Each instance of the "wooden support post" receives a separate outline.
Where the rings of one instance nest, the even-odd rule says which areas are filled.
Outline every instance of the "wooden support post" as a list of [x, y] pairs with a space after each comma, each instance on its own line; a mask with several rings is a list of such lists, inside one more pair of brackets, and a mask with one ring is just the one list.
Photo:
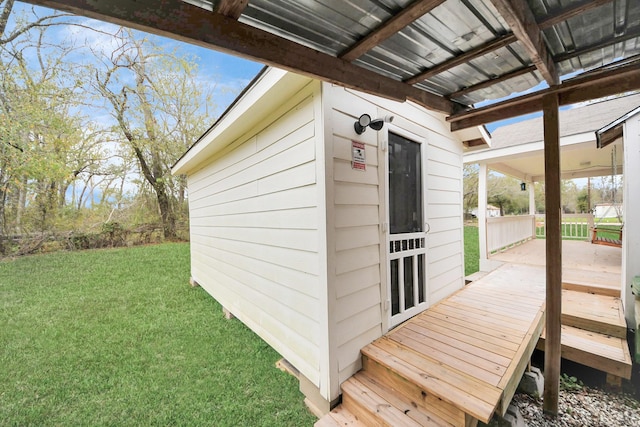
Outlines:
[[561, 359], [561, 320], [562, 276], [562, 254], [560, 172], [559, 122], [558, 116], [559, 100], [556, 94], [544, 95], [542, 100], [543, 106], [545, 175], [546, 245], [546, 322], [544, 398], [543, 409], [545, 413], [555, 416], [558, 414], [559, 386]]

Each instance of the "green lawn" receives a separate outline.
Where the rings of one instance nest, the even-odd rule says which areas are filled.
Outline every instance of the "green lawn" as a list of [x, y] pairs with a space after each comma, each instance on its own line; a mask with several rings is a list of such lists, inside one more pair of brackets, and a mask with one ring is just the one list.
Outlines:
[[203, 289], [189, 287], [189, 244], [164, 244], [126, 249], [64, 252], [0, 262], [0, 425], [6, 426], [195, 425], [220, 426], [295, 426], [312, 425], [315, 419], [304, 407], [297, 380], [273, 367], [279, 355], [237, 320], [224, 321], [221, 308]]
[[478, 226], [465, 226], [464, 229], [465, 269], [465, 275], [469, 275], [479, 271], [479, 247]]

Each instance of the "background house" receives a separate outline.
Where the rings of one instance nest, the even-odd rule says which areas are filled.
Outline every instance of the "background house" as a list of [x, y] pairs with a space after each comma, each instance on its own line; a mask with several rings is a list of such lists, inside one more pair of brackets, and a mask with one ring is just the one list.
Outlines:
[[[579, 106], [559, 112], [561, 159], [561, 177], [565, 179], [607, 176], [623, 174], [622, 204], [618, 213], [613, 206], [608, 212], [614, 214], [623, 213], [622, 270], [620, 288], [628, 326], [634, 329], [634, 301], [630, 285], [633, 277], [640, 274], [640, 206], [634, 184], [640, 181], [640, 94], [636, 93]], [[505, 221], [497, 221], [479, 217], [480, 269], [488, 272], [499, 265], [491, 260], [491, 253], [514, 243], [535, 237], [535, 203], [533, 182], [544, 182], [543, 133], [542, 118], [535, 118], [498, 128], [492, 136], [490, 149], [479, 149], [465, 154], [465, 163], [476, 163], [480, 164], [479, 191], [479, 206], [486, 206], [486, 180], [489, 169], [511, 176], [529, 184], [530, 215], [511, 218]], [[596, 208], [595, 216], [608, 210]], [[583, 236], [586, 240], [591, 235], [587, 233]]]
[[597, 203], [593, 209], [593, 213], [595, 218], [617, 218], [623, 216], [622, 203]]
[[[462, 223], [462, 168], [463, 140], [484, 138], [478, 127], [457, 136], [450, 132], [443, 115], [408, 102], [394, 102], [272, 68], [261, 73], [217, 123], [175, 164], [173, 174], [187, 174], [189, 192], [192, 277], [210, 294], [287, 359], [301, 374], [301, 388], [309, 400], [325, 411], [340, 394], [340, 384], [361, 368], [360, 349], [394, 326], [461, 288], [464, 283], [464, 263]], [[365, 113], [374, 118], [394, 115], [393, 121], [377, 132], [369, 127], [359, 136], [353, 124]]]

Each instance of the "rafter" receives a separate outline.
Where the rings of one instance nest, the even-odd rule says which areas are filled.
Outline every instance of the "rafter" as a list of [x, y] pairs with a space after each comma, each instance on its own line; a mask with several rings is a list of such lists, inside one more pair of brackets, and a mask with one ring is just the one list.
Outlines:
[[509, 26], [514, 34], [519, 40], [542, 75], [549, 85], [552, 86], [559, 83], [559, 77], [554, 63], [548, 51], [540, 29], [537, 24], [534, 16], [526, 0], [490, 0]]
[[613, 67], [605, 67], [599, 70], [589, 72], [562, 83], [561, 85], [480, 108], [450, 116], [446, 119], [451, 123], [451, 129], [455, 131], [539, 111], [542, 107], [541, 100], [545, 94], [558, 93], [560, 105], [568, 105], [589, 100], [640, 89], [640, 60], [631, 62], [623, 61], [624, 65]]
[[629, 29], [626, 33], [620, 36], [612, 36], [589, 45], [581, 47], [573, 51], [558, 55], [554, 57], [555, 61], [558, 63], [604, 48], [635, 38], [640, 38], [640, 25]]
[[598, 7], [611, 3], [614, 0], [584, 0], [581, 2], [573, 4], [563, 9], [552, 15], [546, 17], [541, 21], [538, 22], [538, 27], [542, 30], [546, 29], [565, 21], [571, 18]]
[[536, 69], [535, 65], [530, 65], [515, 70], [496, 77], [462, 89], [452, 93], [447, 97], [451, 99], [455, 99], [466, 94], [488, 87], [492, 86], [498, 83], [535, 71]]
[[517, 41], [517, 38], [512, 34], [506, 34], [452, 58], [446, 61], [428, 69], [415, 76], [405, 80], [406, 83], [410, 84], [414, 84], [427, 79], [433, 76], [441, 73], [449, 69], [462, 64]]
[[31, 3], [86, 16], [156, 34], [242, 57], [368, 93], [400, 101], [409, 99], [427, 108], [448, 114], [452, 112], [454, 104], [446, 98], [422, 90], [363, 68], [344, 60], [315, 50], [257, 28], [242, 23], [218, 13], [211, 13], [201, 8], [176, 0], [113, 0], [109, 2], [94, 0], [26, 0]]
[[380, 25], [370, 33], [340, 54], [339, 57], [348, 61], [353, 61], [367, 52], [430, 11], [446, 0], [416, 0], [389, 19]]
[[214, 10], [214, 12], [218, 13], [223, 15], [237, 20], [242, 14], [248, 5], [249, 0], [220, 0]]

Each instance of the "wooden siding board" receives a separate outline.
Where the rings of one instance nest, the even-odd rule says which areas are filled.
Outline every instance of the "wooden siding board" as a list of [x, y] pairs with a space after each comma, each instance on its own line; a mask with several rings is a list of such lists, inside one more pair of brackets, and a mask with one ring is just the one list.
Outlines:
[[339, 252], [366, 246], [378, 245], [380, 238], [378, 227], [377, 225], [371, 225], [367, 226], [353, 227], [342, 228], [336, 236], [335, 250]]
[[278, 192], [292, 188], [305, 186], [316, 183], [316, 174], [314, 162], [310, 162], [263, 178], [258, 181], [258, 194], [260, 195]]
[[334, 165], [334, 179], [338, 182], [361, 183], [359, 184], [377, 185], [378, 181], [378, 171], [377, 167], [368, 165], [365, 171], [353, 169], [350, 161], [345, 161], [337, 160]]
[[[318, 276], [306, 273], [260, 260], [255, 259], [251, 259], [250, 262], [254, 273], [262, 278], [276, 283], [288, 289], [280, 292], [286, 292], [291, 291], [303, 293], [316, 302], [319, 298], [319, 281]], [[192, 241], [191, 245], [194, 250], [194, 254], [201, 252], [222, 262], [236, 266], [241, 266], [246, 265], [247, 261], [246, 257], [242, 254], [238, 254], [228, 251], [224, 248], [219, 248], [203, 245], [196, 241]]]
[[[267, 162], [274, 157], [278, 156], [298, 145], [303, 141], [307, 141], [314, 138], [314, 131], [313, 122], [309, 122], [301, 126], [293, 132], [284, 136], [281, 140], [274, 141], [270, 146], [262, 150], [255, 148], [257, 144], [257, 135], [238, 146], [225, 157], [220, 159], [220, 163], [228, 163], [228, 165], [221, 164], [217, 166], [213, 173], [208, 169], [204, 169], [193, 175], [192, 193], [197, 196], [201, 192], [209, 193], [209, 184], [212, 182], [224, 182], [242, 172], [255, 167], [264, 162]], [[244, 144], [248, 144], [251, 149], [246, 149]]]
[[377, 206], [363, 206], [345, 205], [335, 206], [335, 225], [336, 229], [350, 227], [358, 226], [375, 225], [379, 224], [379, 214]]
[[316, 216], [317, 210], [316, 206], [290, 209], [258, 212], [251, 212], [239, 213], [231, 215], [215, 215], [191, 216], [191, 223], [196, 223], [202, 227], [206, 227], [257, 228], [286, 229], [313, 230], [317, 230], [318, 224]]
[[379, 287], [381, 282], [380, 277], [380, 269], [378, 265], [371, 265], [346, 273], [344, 273], [336, 277], [335, 282], [335, 286], [336, 298], [339, 299], [346, 297], [367, 287], [375, 286]]
[[[286, 325], [294, 332], [312, 343], [318, 331], [317, 318], [318, 320], [317, 303], [314, 307], [314, 300], [309, 300], [304, 294], [289, 292], [276, 284], [237, 267], [222, 263], [199, 253], [193, 262], [195, 272], [213, 273], [217, 279], [238, 294], [248, 296], [256, 307], [260, 307], [260, 311], [272, 317], [276, 317], [281, 324]], [[201, 273], [197, 277], [204, 277]]]
[[379, 202], [378, 190], [378, 186], [356, 183], [350, 183], [340, 182], [335, 184], [334, 193], [334, 201], [336, 205], [365, 205], [378, 206]]
[[[361, 360], [361, 355], [360, 350], [364, 347], [369, 344], [382, 335], [381, 325], [377, 325], [367, 330], [361, 331], [360, 334], [353, 339], [345, 343], [339, 347], [338, 358], [338, 371], [342, 373], [349, 372], [345, 369], [352, 367], [355, 362]], [[352, 376], [355, 372], [354, 370], [351, 374]]]
[[379, 264], [380, 260], [380, 253], [378, 245], [372, 245], [370, 246], [357, 248], [337, 253], [337, 259], [335, 265], [335, 270], [337, 275], [360, 269], [366, 267]]
[[347, 318], [355, 316], [362, 307], [372, 307], [380, 304], [380, 291], [379, 286], [370, 286], [345, 297], [338, 299], [335, 312], [336, 320], [338, 324]]
[[[192, 206], [190, 201], [190, 217], [195, 218], [199, 218], [209, 216], [246, 214], [253, 213], [261, 213], [274, 211], [293, 210], [303, 208], [315, 208], [318, 202], [315, 185], [308, 186], [298, 187], [285, 190], [281, 192], [262, 195], [239, 199], [222, 204], [203, 206]], [[255, 186], [255, 194], [257, 194], [257, 183]]]
[[263, 245], [267, 250], [272, 247], [278, 247], [318, 253], [318, 234], [315, 230], [275, 228], [250, 228], [236, 227], [204, 226], [192, 224], [191, 228], [194, 234], [207, 235], [215, 238]]
[[450, 244], [452, 242], [462, 242], [462, 231], [459, 227], [458, 229], [435, 232], [429, 233], [429, 248], [433, 248]]
[[206, 235], [193, 234], [191, 237], [192, 242], [198, 242], [207, 246], [222, 248], [236, 254], [245, 256], [249, 259], [255, 259], [260, 260], [314, 275], [318, 275], [318, 267], [317, 258], [318, 254], [310, 252], [301, 251], [284, 248], [274, 247], [266, 248], [262, 245], [244, 242], [239, 242], [231, 240], [220, 239]]
[[434, 176], [440, 176], [445, 177], [454, 178], [462, 174], [462, 167], [459, 165], [451, 165], [430, 158], [427, 164], [427, 170], [429, 175]]
[[[211, 175], [218, 173], [258, 153], [258, 134], [264, 140], [266, 134], [270, 133], [272, 128], [281, 128], [275, 132], [273, 141], [269, 144], [262, 142], [261, 146], [264, 150], [265, 145], [271, 145], [279, 141], [300, 128], [305, 128], [308, 123], [313, 121], [314, 115], [313, 98], [312, 94], [313, 88], [311, 83], [290, 100], [257, 124], [254, 128], [247, 131], [244, 135], [229, 143], [226, 147], [209, 159], [209, 165], [215, 163], [216, 169], [211, 169], [206, 165], [190, 175], [194, 178], [194, 189], [198, 188], [197, 182], [201, 179], [212, 179]], [[285, 147], [275, 149], [277, 150], [286, 149]], [[259, 157], [254, 160], [258, 160], [265, 157]], [[303, 136], [298, 140], [305, 140]]]
[[[351, 163], [352, 159], [352, 141], [360, 139], [358, 138], [354, 138], [352, 139], [341, 137], [334, 135], [333, 150], [334, 148], [334, 160], [336, 161], [340, 160]], [[377, 146], [373, 144], [365, 144], [365, 155], [366, 167], [377, 167], [379, 163]], [[352, 131], [352, 126], [350, 126]]]
[[360, 311], [354, 310], [356, 313], [337, 323], [338, 327], [337, 332], [337, 342], [339, 346], [358, 337], [363, 330], [367, 330], [373, 328], [380, 323], [380, 309], [379, 304], [374, 301], [372, 306], [366, 308]]
[[315, 160], [315, 139], [313, 134], [307, 135], [305, 139], [296, 139], [294, 134], [291, 138], [283, 142], [286, 146], [275, 145], [283, 150], [269, 156], [263, 155], [264, 151], [255, 155], [261, 159], [251, 158], [235, 167], [223, 177], [213, 175], [210, 179], [204, 180], [189, 186], [190, 195], [196, 199], [200, 198], [201, 192], [209, 195], [235, 188], [241, 185], [258, 180], [264, 177], [288, 170], [305, 163]]

